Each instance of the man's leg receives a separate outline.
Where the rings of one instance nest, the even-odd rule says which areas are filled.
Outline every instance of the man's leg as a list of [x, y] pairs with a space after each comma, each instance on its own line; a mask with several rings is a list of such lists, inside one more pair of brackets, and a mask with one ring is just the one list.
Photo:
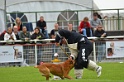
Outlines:
[[82, 31], [83, 31], [83, 35], [86, 36], [87, 36], [86, 29], [87, 28], [83, 28]]
[[92, 44], [88, 43], [90, 44], [84, 43], [83, 42], [79, 45], [81, 45], [80, 48], [78, 60], [81, 60], [77, 63], [81, 63], [82, 66], [86, 68], [91, 70], [95, 70], [97, 73], [98, 78], [101, 74], [102, 67], [97, 65], [96, 63], [88, 59], [88, 57], [91, 53], [93, 49], [92, 46]]
[[98, 72], [97, 73], [97, 77], [100, 77], [101, 73], [102, 67], [97, 65], [94, 61], [89, 60], [88, 66], [87, 69], [94, 71]]
[[76, 77], [76, 79], [81, 79], [83, 76], [83, 69], [74, 69], [74, 73]]

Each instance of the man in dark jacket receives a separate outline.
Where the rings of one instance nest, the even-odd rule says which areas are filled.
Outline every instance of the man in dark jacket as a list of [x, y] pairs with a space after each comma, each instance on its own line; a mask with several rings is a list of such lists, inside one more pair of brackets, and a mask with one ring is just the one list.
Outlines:
[[102, 26], [100, 25], [98, 25], [96, 30], [95, 31], [94, 36], [99, 37], [106, 37], [107, 35], [105, 31], [104, 31]]
[[43, 35], [44, 34], [46, 27], [46, 21], [45, 23], [44, 18], [45, 17], [41, 16], [39, 22], [38, 20], [36, 24], [37, 26], [38, 27], [42, 30]]
[[67, 42], [67, 46], [68, 46], [71, 53], [70, 57], [68, 58], [73, 59], [77, 60], [76, 61], [75, 66], [75, 74], [77, 79], [83, 78], [82, 77], [83, 68], [84, 68], [92, 70], [95, 70], [97, 73], [98, 78], [101, 74], [102, 67], [97, 65], [96, 63], [88, 59], [88, 57], [91, 53], [93, 50], [93, 46], [91, 42], [87, 39], [88, 38], [78, 33], [74, 32], [72, 32], [65, 30], [61, 29], [63, 30], [61, 30], [57, 33], [56, 40], [55, 38], [56, 45], [62, 44], [63, 43], [63, 39], [64, 37]]

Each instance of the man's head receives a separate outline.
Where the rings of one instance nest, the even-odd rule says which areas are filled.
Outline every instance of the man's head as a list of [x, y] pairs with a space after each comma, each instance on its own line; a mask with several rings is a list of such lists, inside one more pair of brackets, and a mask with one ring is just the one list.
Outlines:
[[35, 33], [37, 34], [40, 33], [40, 30], [37, 26], [35, 29]]
[[73, 24], [69, 23], [71, 24], [68, 24], [68, 30], [71, 31], [73, 30]]
[[23, 26], [22, 30], [25, 34], [27, 31], [27, 30], [26, 26]]
[[98, 13], [93, 13], [93, 19], [96, 20], [97, 20], [98, 16]]
[[44, 21], [44, 17], [42, 16], [40, 16], [40, 20], [41, 22]]
[[59, 28], [59, 26], [56, 22], [54, 26], [55, 30], [58, 30]]
[[102, 25], [98, 25], [97, 28], [98, 31], [104, 30], [103, 29]]
[[10, 35], [12, 32], [12, 28], [10, 27], [8, 27], [7, 31]]
[[18, 27], [16, 26], [14, 26], [13, 29], [14, 32], [18, 32]]

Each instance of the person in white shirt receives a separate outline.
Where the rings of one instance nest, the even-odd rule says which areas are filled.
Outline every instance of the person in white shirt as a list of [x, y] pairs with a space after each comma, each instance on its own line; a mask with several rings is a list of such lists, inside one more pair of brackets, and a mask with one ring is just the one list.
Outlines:
[[16, 36], [15, 36], [14, 32], [13, 32], [11, 27], [10, 26], [7, 30], [7, 31], [4, 36], [4, 41], [11, 40], [16, 40]]

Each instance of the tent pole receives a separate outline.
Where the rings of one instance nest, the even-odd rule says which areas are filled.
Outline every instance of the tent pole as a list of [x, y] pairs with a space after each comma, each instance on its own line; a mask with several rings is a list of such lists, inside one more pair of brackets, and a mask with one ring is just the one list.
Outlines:
[[4, 15], [5, 27], [5, 31], [7, 28], [7, 19], [6, 6], [6, 0], [4, 0]]

